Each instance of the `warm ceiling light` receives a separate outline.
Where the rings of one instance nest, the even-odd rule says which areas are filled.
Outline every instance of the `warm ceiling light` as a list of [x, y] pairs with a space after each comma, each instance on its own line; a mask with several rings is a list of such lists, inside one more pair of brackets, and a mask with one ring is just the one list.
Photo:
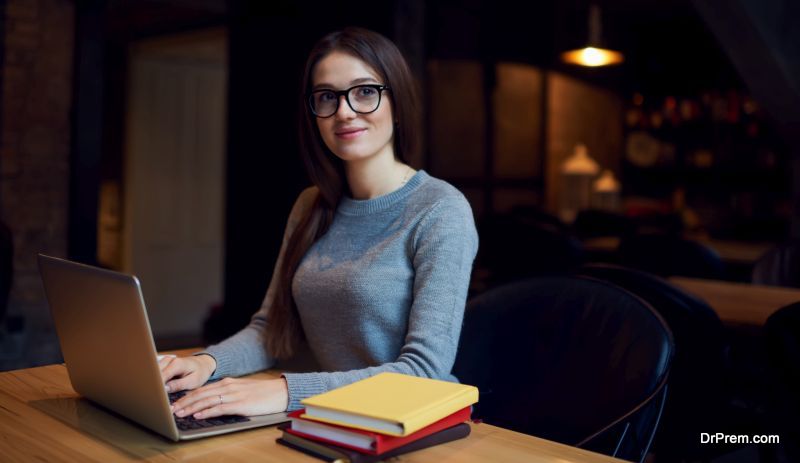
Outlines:
[[561, 54], [562, 61], [568, 63], [591, 67], [597, 67], [622, 63], [625, 57], [619, 52], [611, 50], [593, 47], [586, 47], [586, 48], [565, 52]]
[[561, 54], [561, 60], [567, 63], [590, 67], [595, 67], [618, 64], [624, 62], [624, 57], [622, 53], [613, 50], [601, 48], [601, 27], [600, 8], [596, 5], [590, 5], [589, 14], [589, 45], [585, 48], [568, 51]]

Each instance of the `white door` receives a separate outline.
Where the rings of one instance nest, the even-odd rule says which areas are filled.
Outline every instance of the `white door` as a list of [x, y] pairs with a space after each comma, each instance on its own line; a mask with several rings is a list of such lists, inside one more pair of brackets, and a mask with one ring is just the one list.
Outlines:
[[202, 323], [212, 305], [221, 302], [223, 294], [224, 252], [224, 169], [226, 106], [227, 48], [225, 33], [218, 31], [149, 40], [133, 46], [130, 53], [124, 196], [125, 211], [123, 269], [138, 276], [141, 282], [151, 324], [156, 338], [195, 338], [201, 333]]

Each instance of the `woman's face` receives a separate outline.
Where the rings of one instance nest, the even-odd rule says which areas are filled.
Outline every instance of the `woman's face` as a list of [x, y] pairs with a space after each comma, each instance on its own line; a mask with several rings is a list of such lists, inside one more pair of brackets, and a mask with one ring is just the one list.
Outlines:
[[[393, 140], [393, 117], [390, 99], [385, 89], [381, 93], [379, 107], [373, 112], [366, 114], [356, 113], [347, 103], [344, 96], [340, 96], [337, 111], [328, 118], [315, 117], [319, 131], [326, 146], [338, 157], [346, 162], [353, 162], [377, 156], [387, 156], [394, 157]], [[333, 51], [317, 63], [312, 74], [312, 91], [323, 89], [339, 91], [363, 84], [386, 84], [372, 68], [359, 58], [345, 53]], [[370, 93], [373, 89], [365, 88], [363, 92]], [[358, 110], [357, 103], [351, 99]]]

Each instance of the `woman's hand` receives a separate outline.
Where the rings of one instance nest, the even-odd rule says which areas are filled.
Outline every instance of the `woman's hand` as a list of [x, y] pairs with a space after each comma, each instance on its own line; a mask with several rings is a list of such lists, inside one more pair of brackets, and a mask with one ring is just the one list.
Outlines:
[[224, 415], [242, 415], [247, 416], [267, 414], [285, 411], [288, 406], [288, 389], [285, 379], [266, 379], [226, 378], [190, 392], [172, 405], [172, 409], [176, 416], [181, 417], [192, 415], [197, 419], [204, 419]]
[[159, 361], [162, 378], [165, 384], [165, 388], [167, 392], [176, 392], [189, 389], [194, 389], [203, 386], [216, 369], [216, 361], [212, 356], [205, 354], [185, 357], [163, 356]]

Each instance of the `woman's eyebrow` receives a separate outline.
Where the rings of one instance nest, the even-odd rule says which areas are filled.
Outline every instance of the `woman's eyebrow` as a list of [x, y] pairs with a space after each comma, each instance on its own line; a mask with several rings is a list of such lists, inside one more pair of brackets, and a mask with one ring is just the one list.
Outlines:
[[[350, 86], [357, 85], [370, 82], [376, 83], [378, 82], [375, 78], [371, 77], [363, 77], [352, 80], [349, 84]], [[335, 87], [330, 84], [326, 83], [320, 83], [313, 86], [312, 91], [320, 89], [331, 89]]]

